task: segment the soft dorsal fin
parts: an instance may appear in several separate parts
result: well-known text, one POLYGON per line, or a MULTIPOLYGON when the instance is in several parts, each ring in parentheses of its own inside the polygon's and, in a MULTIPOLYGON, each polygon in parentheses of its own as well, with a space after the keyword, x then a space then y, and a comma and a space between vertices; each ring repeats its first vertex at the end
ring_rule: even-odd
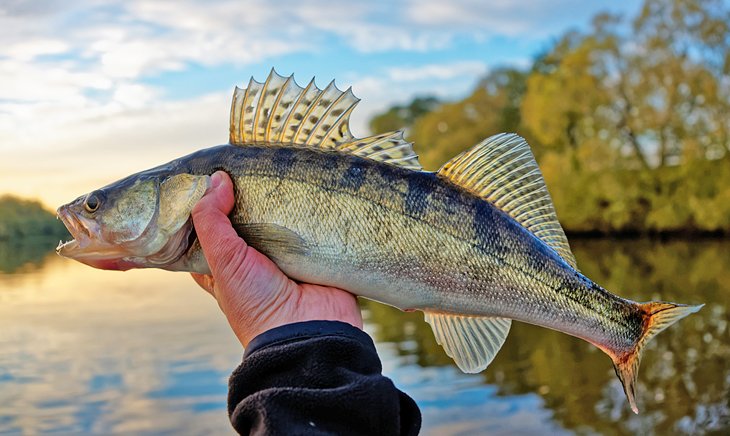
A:
POLYGON ((488 138, 472 148, 462 153, 449 161, 438 171, 439 175, 487 200, 505 212, 553 249, 572 267, 577 268, 576 262, 564 232, 558 221, 552 202, 541 173, 528 144, 524 139, 514 134, 499 134, 488 138))
POLYGON ((327 150, 341 151, 411 169, 420 170, 420 165, 411 143, 404 140, 402 133, 396 132, 365 138, 355 138, 350 131, 349 122, 352 111, 359 101, 349 88, 345 91, 339 90, 333 81, 323 89, 319 89, 312 79, 306 87, 300 87, 291 76, 283 78, 273 70, 262 84, 251 78, 246 89, 236 88, 233 96, 230 120, 230 143, 234 145, 268 145, 317 148, 327 150))
POLYGON ((511 325, 511 320, 507 318, 489 317, 476 317, 437 313, 424 311, 425 319, 431 326, 436 340, 444 349, 448 356, 452 358, 460 369, 467 373, 475 373, 480 372, 488 366, 501 348, 505 341, 511 325))

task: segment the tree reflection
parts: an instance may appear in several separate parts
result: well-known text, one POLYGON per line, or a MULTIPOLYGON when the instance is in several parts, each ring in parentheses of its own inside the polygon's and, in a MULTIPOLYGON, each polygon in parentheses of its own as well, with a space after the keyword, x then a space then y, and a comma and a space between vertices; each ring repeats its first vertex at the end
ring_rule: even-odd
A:
MULTIPOLYGON (((663 434, 672 433, 720 432, 730 430, 730 332, 727 325, 730 320, 725 303, 730 292, 730 244, 726 241, 674 241, 664 243, 646 240, 617 241, 605 240, 578 240, 573 243, 574 252, 583 272, 608 289, 622 296, 640 301, 663 300, 706 305, 704 309, 660 335, 648 345, 639 376, 639 406, 642 414, 635 416, 629 409, 609 358, 589 344, 561 333, 520 323, 515 323, 504 347, 483 375, 485 383, 496 384, 503 395, 539 393, 561 424, 580 433, 597 431, 603 434, 621 434, 631 432, 663 434)), ((454 365, 435 341, 432 332, 420 313, 403 313, 393 308, 369 301, 362 301, 369 321, 376 326, 374 334, 377 341, 396 343, 402 355, 415 355, 420 366, 454 365)))
POLYGON ((48 256, 54 255, 53 250, 58 240, 41 237, 27 239, 20 241, 0 241, 0 273, 14 273, 24 269, 35 270, 40 268, 48 256))
MULTIPOLYGON (((561 333, 521 323, 515 323, 504 347, 482 376, 485 383, 497 386, 502 397, 531 393, 540 395, 560 426, 581 433, 621 434, 630 433, 726 433, 730 428, 730 319, 726 303, 730 290, 730 241, 674 241, 665 243, 645 240, 576 240, 573 244, 574 252, 584 273, 617 294, 641 301, 660 299, 685 303, 707 303, 704 309, 661 334, 648 345, 639 376, 638 398, 641 414, 636 416, 631 413, 608 357, 589 344, 561 333)), ((366 318, 374 327, 373 332, 376 342, 394 344, 399 353, 423 367, 454 365, 435 340, 421 313, 404 313, 385 305, 362 300, 366 318)), ((0 244, 0 273, 42 271, 48 256, 54 256, 52 241, 37 241, 32 244, 0 244)))

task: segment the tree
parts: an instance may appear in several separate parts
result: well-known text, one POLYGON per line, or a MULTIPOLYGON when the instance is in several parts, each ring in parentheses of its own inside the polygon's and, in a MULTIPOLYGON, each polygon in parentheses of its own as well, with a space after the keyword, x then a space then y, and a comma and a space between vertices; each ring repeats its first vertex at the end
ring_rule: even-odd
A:
POLYGON ((439 104, 438 98, 431 96, 417 97, 407 105, 390 107, 387 111, 372 118, 369 124, 373 134, 382 133, 410 128, 416 120, 436 108, 439 104))
MULTIPOLYGON (((599 157, 591 168, 619 166, 651 168, 677 164, 688 159, 715 159, 730 153, 730 125, 726 115, 730 109, 730 85, 726 78, 730 65, 730 13, 721 0, 646 0, 639 15, 631 22, 616 16, 601 14, 594 19, 591 32, 584 34, 574 32, 566 34, 549 53, 537 61, 529 78, 522 114, 526 126, 540 143, 558 152, 588 150, 585 154, 599 157)), ((578 157, 574 163, 586 164, 578 157)))
POLYGON ((46 210, 38 201, 23 199, 9 195, 2 195, 0 199, 0 241, 18 241, 30 237, 68 238, 69 234, 62 223, 56 219, 54 214, 46 210))
POLYGON ((495 70, 482 79, 472 94, 462 101, 444 104, 415 121, 409 137, 415 144, 424 168, 435 169, 464 150, 493 134, 504 132, 519 132, 521 123, 520 106, 525 87, 525 72, 512 68, 501 68, 495 70))
POLYGON ((424 168, 432 170, 488 136, 500 132, 515 132, 527 138, 539 163, 562 224, 568 231, 613 233, 680 232, 730 232, 730 34, 730 8, 721 0, 646 0, 636 17, 630 19, 608 14, 597 14, 587 32, 572 31, 563 35, 525 71, 508 68, 494 69, 466 99, 441 105, 414 119, 408 138, 414 141, 424 168))

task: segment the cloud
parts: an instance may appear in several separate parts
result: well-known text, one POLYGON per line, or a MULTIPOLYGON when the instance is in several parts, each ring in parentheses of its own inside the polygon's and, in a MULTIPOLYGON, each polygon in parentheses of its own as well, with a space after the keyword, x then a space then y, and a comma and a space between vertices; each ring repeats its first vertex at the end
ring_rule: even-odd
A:
POLYGON ((12 58, 23 61, 29 61, 39 56, 46 55, 53 55, 67 52, 69 48, 68 44, 60 40, 48 38, 40 38, 30 41, 22 41, 12 46, 7 50, 7 54, 12 58))
MULTIPOLYGON (((5 125, 0 124, 0 142, 4 159, 0 160, 0 192, 13 192, 26 196, 41 198, 48 206, 55 207, 80 195, 132 173, 161 164, 199 149, 227 142, 230 94, 228 90, 190 99, 166 102, 158 100, 154 89, 134 84, 126 84, 113 87, 113 94, 105 104, 95 104, 93 99, 82 99, 75 102, 39 102, 23 105, 29 111, 22 116, 12 103, 0 104, 0 120, 5 120, 5 125), (3 117, 3 107, 15 113, 14 118, 3 117), (21 119, 20 125, 11 125, 11 119, 21 119)), ((443 98, 451 98, 469 91, 476 81, 470 74, 486 71, 486 65, 472 62, 459 62, 454 64, 433 64, 419 68, 414 80, 405 72, 417 69, 390 68, 379 74, 363 77, 350 83, 357 95, 363 99, 351 118, 353 133, 360 136, 368 135, 368 119, 391 104, 406 102, 422 92, 426 84, 432 85, 429 92, 443 98)))
POLYGON ((358 78, 352 85, 355 94, 362 99, 357 109, 353 114, 351 122, 353 133, 363 136, 369 133, 368 121, 375 115, 390 106, 407 102, 419 95, 431 95, 445 100, 457 98, 469 92, 475 85, 477 80, 485 74, 488 69, 486 63, 475 61, 459 61, 454 63, 431 64, 406 67, 393 67, 385 69, 379 74, 358 78))
POLYGON ((526 2, 507 0, 452 0, 447 2, 440 0, 407 0, 404 10, 405 20, 413 27, 424 27, 433 31, 442 30, 479 37, 502 36, 514 37, 518 36, 524 39, 541 39, 560 31, 574 23, 578 17, 587 19, 600 8, 616 7, 616 3, 604 0, 589 2, 582 2, 574 0, 537 0, 526 2))
MULTIPOLYGON (((288 53, 315 52, 334 39, 364 54, 391 50, 422 51, 447 48, 458 35, 473 38, 519 34, 529 38, 544 35, 546 27, 543 19, 557 8, 553 2, 535 2, 528 7, 503 0, 485 2, 473 0, 456 0, 449 2, 426 0, 400 2, 380 1, 352 3, 345 7, 333 8, 327 0, 305 2, 290 0, 271 2, 260 0, 239 1, 235 0, 214 1, 184 0, 173 2, 157 0, 141 0, 98 2, 88 0, 61 7, 59 2, 47 2, 35 7, 22 2, 10 2, 0 7, 0 39, 4 44, 3 56, 11 59, 29 61, 45 55, 66 54, 75 68, 91 70, 108 78, 134 79, 159 72, 182 70, 192 63, 204 65, 245 65, 288 53)), ((563 7, 577 2, 562 0, 563 7)))
MULTIPOLYGON (((161 164, 199 149, 227 142, 230 92, 212 94, 183 101, 166 102, 138 107, 114 108, 114 115, 68 119, 62 128, 46 129, 42 122, 29 124, 29 129, 35 128, 36 132, 15 132, 15 138, 0 135, 0 145, 14 139, 13 145, 2 151, 3 159, 0 159, 0 192, 13 192, 20 195, 41 198, 49 207, 55 207, 87 192, 130 174, 161 164)), ((134 95, 140 90, 131 90, 130 95, 134 95)))
POLYGON ((546 1, 534 2, 528 7, 504 0, 456 0, 446 3, 434 0, 396 2, 386 1, 358 2, 335 8, 326 0, 302 1, 226 0, 206 2, 198 0, 163 1, 159 0, 138 0, 101 2, 88 0, 70 3, 47 1, 27 2, 9 1, 0 6, 0 40, 3 44, 0 67, 6 76, 0 85, 0 99, 33 100, 39 98, 81 100, 87 90, 108 90, 111 97, 125 94, 114 90, 158 73, 187 70, 191 65, 212 66, 244 66, 295 53, 316 53, 337 42, 364 54, 388 51, 409 51, 422 52, 447 49, 457 37, 481 39, 492 36, 521 34, 528 38, 544 34, 546 27, 544 18, 559 9, 580 2, 562 0, 558 6, 546 1))
MULTIPOLYGON (((401 103, 425 91, 447 99, 468 91, 487 68, 485 62, 460 59, 445 54, 460 40, 480 41, 497 36, 525 35, 528 39, 544 35, 551 27, 544 24, 565 11, 585 6, 577 0, 541 1, 526 7, 503 0, 454 0, 447 3, 435 0, 348 2, 347 7, 332 7, 330 0, 283 0, 275 2, 263 0, 181 0, 173 2, 160 0, 81 0, 76 2, 7 0, 0 3, 0 158, 0 191, 12 191, 41 196, 49 203, 58 200, 62 182, 49 186, 44 174, 53 174, 56 179, 74 178, 89 185, 140 168, 134 159, 147 165, 180 155, 175 145, 192 141, 198 147, 225 140, 230 82, 222 81, 205 86, 206 95, 181 101, 164 100, 178 95, 177 90, 149 80, 166 73, 187 74, 192 70, 241 69, 280 61, 338 75, 338 83, 350 83, 363 101, 353 116, 353 132, 365 136, 369 117, 393 103, 401 103), (435 50, 448 60, 433 62, 407 56, 411 53, 428 53, 435 50), (79 160, 105 159, 106 170, 93 166, 79 171, 79 160)), ((482 59, 476 51, 469 59, 482 59)), ((201 80, 212 81, 202 72, 201 80)))
POLYGON ((527 31, 534 33, 541 32, 541 26, 536 26, 533 18, 536 11, 541 9, 546 2, 531 2, 528 8, 524 3, 505 0, 493 0, 488 2, 476 0, 461 0, 446 2, 435 0, 410 0, 406 9, 406 15, 408 20, 415 25, 429 27, 435 29, 453 29, 490 34, 513 35, 521 34, 527 31))
POLYGON ((484 75, 487 70, 487 66, 483 62, 473 61, 464 61, 447 64, 439 64, 421 65, 409 68, 397 67, 388 69, 388 73, 389 77, 396 81, 411 81, 435 79, 440 80, 450 79, 462 77, 478 77, 484 75))

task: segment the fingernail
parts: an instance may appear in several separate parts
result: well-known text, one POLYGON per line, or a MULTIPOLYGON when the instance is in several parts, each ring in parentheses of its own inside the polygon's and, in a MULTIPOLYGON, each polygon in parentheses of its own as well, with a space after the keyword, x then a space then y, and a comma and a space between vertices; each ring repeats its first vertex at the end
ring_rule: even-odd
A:
POLYGON ((211 176, 211 180, 212 188, 214 189, 221 185, 223 178, 222 176, 218 171, 211 176))

